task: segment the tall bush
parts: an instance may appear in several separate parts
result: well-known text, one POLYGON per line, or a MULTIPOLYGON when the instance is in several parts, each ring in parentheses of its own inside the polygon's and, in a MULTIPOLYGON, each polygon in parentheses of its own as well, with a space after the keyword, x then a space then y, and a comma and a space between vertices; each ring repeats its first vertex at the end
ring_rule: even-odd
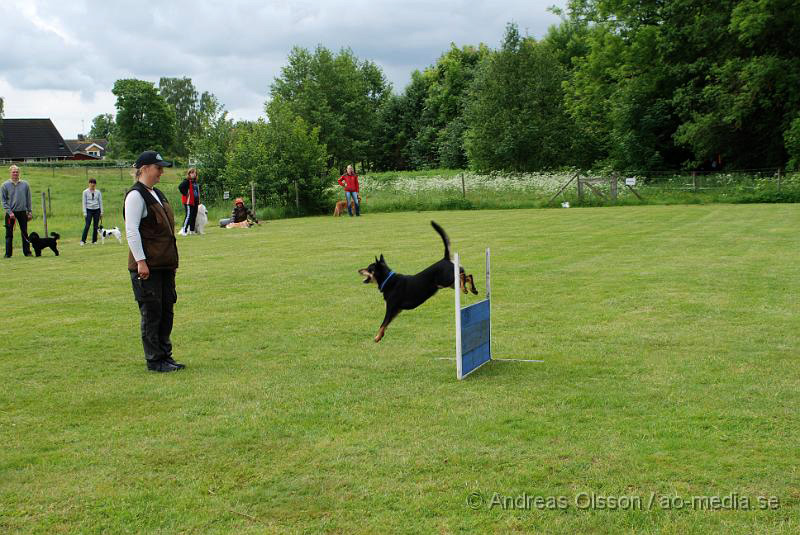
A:
POLYGON ((274 98, 266 107, 269 123, 262 119, 244 126, 238 131, 223 175, 226 187, 235 192, 248 192, 250 181, 255 182, 259 195, 265 198, 270 205, 293 206, 295 202, 295 181, 298 189, 301 211, 305 213, 318 213, 327 207, 326 190, 334 181, 326 171, 327 148, 319 140, 319 128, 311 128, 305 120, 292 112, 288 105, 280 98, 274 98))

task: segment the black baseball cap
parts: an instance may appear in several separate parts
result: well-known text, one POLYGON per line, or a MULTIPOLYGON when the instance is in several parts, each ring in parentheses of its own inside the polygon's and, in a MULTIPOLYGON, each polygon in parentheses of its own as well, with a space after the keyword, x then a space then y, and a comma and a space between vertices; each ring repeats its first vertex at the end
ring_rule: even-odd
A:
POLYGON ((134 167, 138 169, 145 165, 155 164, 164 167, 172 167, 173 163, 163 159, 160 154, 155 151, 145 151, 138 157, 134 165, 134 167))

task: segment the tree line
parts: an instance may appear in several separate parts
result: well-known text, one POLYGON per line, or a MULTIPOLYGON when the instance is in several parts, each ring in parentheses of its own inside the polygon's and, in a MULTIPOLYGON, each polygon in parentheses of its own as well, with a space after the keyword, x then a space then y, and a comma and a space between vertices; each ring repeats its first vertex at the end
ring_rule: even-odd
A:
POLYGON ((190 79, 162 78, 158 86, 138 80, 116 81, 117 114, 96 117, 90 134, 116 139, 120 152, 134 153, 147 146, 183 158, 194 157, 202 164, 204 177, 212 183, 237 186, 254 179, 266 182, 277 199, 295 196, 282 193, 288 182, 301 181, 310 207, 333 175, 350 163, 363 170, 411 170, 443 167, 509 171, 535 171, 568 167, 601 168, 638 172, 703 168, 796 168, 800 162, 800 57, 795 50, 800 38, 800 3, 789 0, 570 0, 560 19, 540 41, 525 35, 511 22, 498 49, 482 44, 449 47, 433 65, 412 73, 410 83, 397 94, 376 63, 356 57, 351 50, 294 48, 266 94, 265 118, 252 122, 230 121, 221 103, 211 93, 198 94, 190 79))

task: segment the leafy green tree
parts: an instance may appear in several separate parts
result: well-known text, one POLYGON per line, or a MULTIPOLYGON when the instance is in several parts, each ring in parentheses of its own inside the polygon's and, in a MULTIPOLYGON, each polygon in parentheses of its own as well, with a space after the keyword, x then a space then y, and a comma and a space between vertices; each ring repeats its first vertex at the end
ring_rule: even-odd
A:
POLYGON ((575 129, 563 106, 562 82, 566 79, 566 72, 549 47, 530 38, 522 38, 516 26, 511 23, 507 28, 502 48, 486 57, 476 73, 465 114, 466 122, 465 145, 471 167, 481 170, 497 170, 524 171, 545 169, 561 165, 570 158, 575 129))
POLYGON ((199 95, 190 77, 174 78, 162 77, 159 82, 159 92, 168 104, 174 111, 176 119, 176 135, 174 149, 175 154, 182 157, 189 156, 191 148, 191 139, 202 134, 202 130, 217 117, 221 105, 218 100, 212 93, 204 92, 199 95))
POLYGON ((198 175, 207 188, 221 187, 223 182, 223 175, 228 162, 228 158, 234 142, 236 132, 233 120, 229 119, 227 112, 220 108, 219 113, 207 116, 204 120, 204 124, 199 133, 190 139, 191 154, 197 161, 198 175))
POLYGON ((800 60, 795 52, 800 33, 800 4, 790 0, 710 0, 700 5, 694 0, 569 0, 570 24, 587 26, 589 52, 573 60, 574 67, 567 85, 567 107, 594 151, 594 156, 615 166, 643 169, 660 167, 695 166, 718 156, 732 168, 781 166, 788 156, 785 144, 792 122, 800 110, 800 60))
POLYGON ((135 79, 122 79, 115 82, 112 92, 117 98, 116 102, 118 135, 120 141, 129 155, 135 155, 146 150, 154 150, 165 153, 172 148, 175 137, 175 116, 173 111, 156 89, 153 83, 135 79))
POLYGON ((423 140, 430 143, 430 153, 429 160, 436 165, 452 168, 462 168, 467 166, 466 153, 463 146, 463 136, 466 130, 466 125, 463 118, 467 92, 473 81, 477 65, 488 55, 489 49, 485 45, 457 47, 452 42, 450 49, 440 57, 435 65, 425 71, 430 78, 427 95, 424 103, 423 120, 425 127, 420 132, 423 140), (433 129, 430 133, 427 128, 433 129))
POLYGON ((342 167, 347 164, 360 162, 368 167, 377 156, 375 144, 378 110, 391 93, 391 88, 380 68, 371 62, 360 60, 347 48, 335 54, 319 45, 313 53, 303 48, 295 47, 289 55, 288 62, 271 86, 271 99, 281 99, 297 115, 303 118, 307 124, 319 127, 319 138, 327 147, 330 167, 342 167))
MULTIPOLYGON (((775 167, 784 165, 789 157, 785 141, 800 110, 800 60, 796 48, 800 35, 800 3, 786 0, 747 0, 739 2, 715 2, 716 10, 705 17, 718 24, 721 43, 708 56, 699 54, 689 66, 700 73, 690 78, 676 98, 683 121, 675 136, 678 142, 692 149, 697 160, 719 153, 734 168, 775 167)), ((688 5, 682 16, 688 18, 688 5)))
POLYGON ((800 115, 791 122, 790 126, 784 134, 785 145, 790 159, 787 167, 794 170, 800 169, 800 115))
POLYGON ((96 139, 110 139, 115 131, 116 125, 113 115, 109 113, 96 115, 93 120, 88 137, 96 139))
POLYGON ((418 168, 420 164, 419 156, 416 152, 415 141, 419 133, 424 104, 428 89, 428 80, 417 70, 412 73, 412 79, 401 96, 393 95, 386 99, 379 110, 374 143, 377 154, 374 160, 376 167, 383 170, 402 170, 418 168))
POLYGON ((334 181, 326 172, 327 153, 324 144, 319 142, 319 127, 310 127, 304 119, 293 112, 289 104, 277 96, 266 107, 269 122, 260 119, 243 127, 237 134, 224 173, 225 185, 233 191, 248 191, 250 182, 255 181, 260 196, 266 197, 269 203, 292 207, 295 202, 295 183, 297 183, 301 208, 304 212, 315 213, 327 208, 326 190, 334 181))
POLYGON ((197 122, 196 113, 198 105, 198 93, 191 79, 186 77, 176 78, 162 77, 159 81, 158 91, 174 112, 176 123, 174 153, 179 156, 186 157, 189 153, 189 140, 191 136, 197 133, 197 122))
POLYGON ((104 139, 108 140, 105 157, 108 159, 121 159, 124 155, 125 151, 121 144, 116 123, 112 114, 107 113, 97 115, 93 120, 88 137, 95 139, 104 139))
POLYGON ((401 95, 388 98, 379 110, 375 145, 378 155, 374 160, 378 169, 414 169, 438 167, 463 168, 467 163, 462 139, 466 128, 463 117, 466 95, 473 79, 475 70, 480 60, 490 52, 485 45, 457 47, 452 43, 450 49, 439 58, 436 63, 422 71, 413 71, 410 82, 401 95))

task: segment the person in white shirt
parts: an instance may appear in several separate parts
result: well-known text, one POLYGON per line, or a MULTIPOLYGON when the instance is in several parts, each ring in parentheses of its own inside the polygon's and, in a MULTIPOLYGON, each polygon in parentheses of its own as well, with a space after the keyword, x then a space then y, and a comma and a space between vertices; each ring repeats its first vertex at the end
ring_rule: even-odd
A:
POLYGON ((175 276, 179 261, 175 236, 174 213, 166 197, 155 185, 159 182, 164 167, 172 167, 172 163, 162 159, 161 155, 154 151, 144 151, 135 162, 137 180, 126 194, 123 211, 129 248, 128 264, 134 296, 139 306, 141 317, 141 336, 148 371, 171 372, 186 367, 173 359, 172 354, 173 349, 170 337, 173 326, 174 308, 177 299, 175 276))
POLYGON ((82 205, 83 215, 85 219, 85 225, 80 243, 81 247, 85 244, 87 237, 90 224, 93 223, 92 240, 92 245, 97 242, 98 231, 97 230, 99 222, 103 215, 103 210, 102 193, 96 189, 96 179, 90 178, 88 182, 88 188, 82 192, 82 205))

